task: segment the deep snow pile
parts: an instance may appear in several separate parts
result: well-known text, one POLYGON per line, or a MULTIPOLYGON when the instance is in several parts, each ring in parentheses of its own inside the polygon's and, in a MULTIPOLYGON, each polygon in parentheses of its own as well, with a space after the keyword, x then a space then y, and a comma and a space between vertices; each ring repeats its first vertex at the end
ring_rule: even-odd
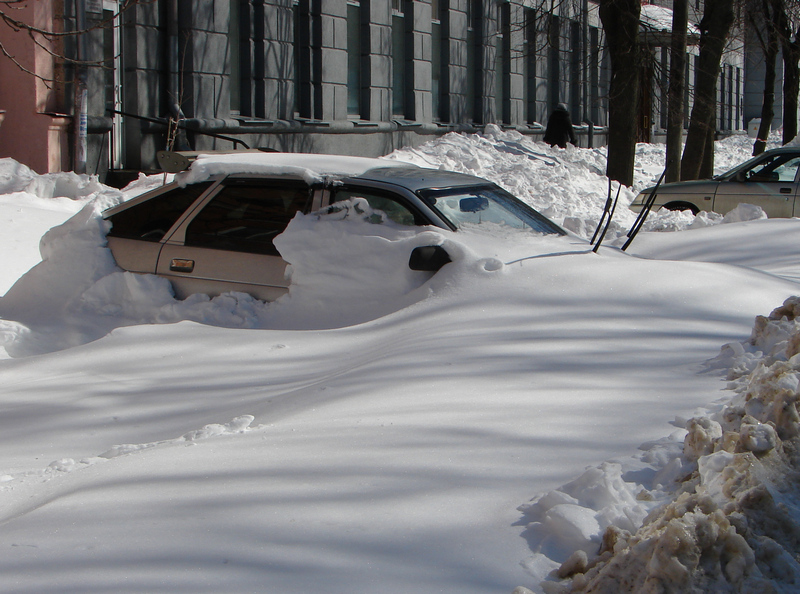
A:
MULTIPOLYGON (((302 276, 294 277, 290 295, 269 306, 242 293, 228 293, 212 299, 198 293, 185 300, 175 300, 170 284, 165 279, 122 272, 114 262, 104 240, 109 224, 101 218, 103 210, 168 181, 167 175, 142 176, 121 192, 98 184, 96 178, 68 173, 39 176, 8 158, 0 161, 0 181, 15 193, 3 198, 10 200, 52 200, 54 193, 66 196, 62 200, 83 207, 77 215, 43 235, 40 246, 42 261, 8 290, 0 304, 0 343, 11 356, 25 356, 58 350, 95 340, 118 326, 148 323, 171 323, 186 320, 234 328, 282 328, 305 329, 331 327, 332 319, 341 327, 380 317, 424 298, 413 290, 423 275, 408 270, 394 278, 399 284, 387 284, 381 270, 404 250, 392 249, 404 241, 412 248, 423 243, 442 244, 450 234, 444 231, 419 233, 384 223, 378 226, 352 220, 333 225, 300 215, 278 241, 284 257, 302 276), (374 256, 353 273, 352 284, 332 283, 322 270, 341 270, 335 262, 364 255, 364 236, 375 235, 369 250, 374 256), (329 253, 332 261, 309 262, 306 253, 329 253), (332 287, 343 287, 346 294, 331 300, 332 287), (326 250, 325 245, 336 245, 336 252, 326 250)), ((425 166, 452 169, 488 178, 500 184, 581 237, 589 238, 598 223, 608 188, 604 149, 553 148, 517 133, 489 126, 485 135, 450 134, 417 148, 397 150, 386 158, 425 166)), ((722 217, 669 213, 653 213, 644 229, 674 230, 723 222, 722 217)), ((638 145, 636 188, 647 186, 658 177, 664 157, 663 146, 638 145)), ((723 169, 744 159, 750 143, 748 137, 736 136, 717 143, 718 162, 723 169)), ((606 238, 606 245, 620 244, 636 215, 620 204, 606 238)), ((460 233, 458 241, 448 244, 456 259, 471 253, 463 240, 470 234, 460 233)), ((762 218, 760 209, 748 213, 739 208, 724 221, 762 218)), ((469 255, 476 266, 493 266, 476 254, 469 255)), ((623 187, 620 198, 628 204, 635 194, 623 187)), ((501 236, 488 253, 496 253, 506 238, 501 236)), ((489 241, 477 229, 473 242, 489 241)))
POLYGON ((800 297, 792 297, 766 317, 758 316, 750 340, 724 346, 708 368, 726 370, 734 398, 708 415, 687 420, 684 440, 671 439, 649 447, 639 459, 656 472, 640 483, 623 481, 620 465, 608 463, 589 470, 573 483, 540 496, 535 502, 520 508, 531 523, 527 529, 564 541, 560 558, 570 555, 541 586, 547 594, 574 592, 612 593, 621 592, 740 592, 745 591, 796 592, 800 574, 797 552, 800 548, 800 418, 797 406, 800 393, 800 297), (569 554, 569 545, 583 540, 581 547, 569 554))
MULTIPOLYGON (((198 294, 182 302, 173 297, 169 283, 156 277, 124 273, 116 267, 104 243, 107 226, 100 216, 103 209, 164 181, 163 176, 144 177, 123 192, 93 185, 91 178, 65 176, 69 183, 55 184, 81 212, 41 238, 42 261, 11 288, 0 302, 0 344, 14 357, 50 352, 93 341, 120 326, 170 323, 187 320, 234 328, 319 329, 354 325, 437 300, 450 307, 452 294, 476 284, 527 270, 546 280, 536 295, 552 303, 585 291, 588 277, 598 286, 609 278, 597 269, 615 272, 619 254, 614 249, 592 261, 585 242, 572 240, 574 252, 564 253, 564 243, 524 234, 497 238, 480 233, 400 229, 354 203, 345 211, 298 216, 276 242, 293 269, 293 287, 286 299, 267 305, 243 294, 231 293, 212 299, 198 294), (455 263, 431 279, 408 270, 398 256, 421 244, 445 244, 455 263), (537 256, 565 255, 570 278, 561 278, 537 256), (521 264, 504 253, 504 239, 531 259, 521 264), (387 276, 386 267, 394 260, 404 273, 387 276), (348 270, 341 263, 358 258, 360 268, 348 270), (325 276, 332 269, 340 276, 325 276)), ((738 495, 739 482, 719 482, 740 476, 742 461, 756 455, 763 465, 793 447, 781 432, 781 424, 761 412, 775 409, 760 395, 738 421, 721 410, 689 420, 676 419, 677 431, 660 441, 646 444, 636 459, 604 462, 559 488, 548 491, 523 508, 524 535, 534 555, 522 563, 537 584, 552 570, 573 578, 569 587, 582 588, 591 580, 618 579, 608 590, 623 591, 621 580, 661 580, 666 587, 724 587, 765 577, 785 579, 780 549, 729 528, 744 526, 737 515, 751 498, 738 495), (669 567, 657 565, 675 541, 682 556, 668 555, 669 567), (672 522, 673 516, 691 519, 691 531, 672 522), (698 531, 709 535, 705 549, 696 548, 698 531), (619 556, 596 555, 603 544, 619 556), (668 521, 656 515, 658 506, 666 506, 668 521), (735 498, 734 513, 725 513, 735 498), (683 494, 681 487, 700 488, 683 494), (766 429, 774 421, 775 434, 766 429)), ((595 228, 608 188, 602 149, 554 149, 513 132, 490 128, 485 136, 451 134, 418 148, 398 150, 389 157, 458 170, 493 179, 584 238, 595 228)), ((715 274, 728 274, 720 268, 680 267, 654 282, 648 270, 650 262, 631 258, 624 265, 638 269, 650 283, 646 306, 661 309, 660 316, 685 322, 675 296, 715 294, 715 274), (669 279, 679 271, 683 277, 675 284, 669 279)), ((755 372, 772 347, 787 341, 793 319, 765 322, 752 345, 728 345, 718 362, 736 369, 737 378, 755 372)), ((727 218, 681 213, 654 213, 646 228, 671 230, 762 218, 763 212, 741 208, 727 218)), ((663 146, 639 145, 636 189, 654 182, 663 167, 663 146)), ((52 200, 50 186, 25 173, 7 177, 13 200, 52 200)), ((749 156, 750 139, 741 136, 717 142, 717 168, 725 169, 749 156)), ((583 342, 605 323, 616 326, 630 315, 630 306, 615 295, 605 305, 622 309, 618 320, 610 316, 592 320, 574 332, 583 342)), ((618 241, 635 216, 621 204, 605 245, 618 241)), ((109 458, 166 441, 141 441, 100 451, 109 458)), ((238 416, 228 425, 208 425, 200 432, 227 432, 246 427, 251 417, 238 416)), ((639 279, 614 278, 620 293, 633 295, 639 279)), ((792 361, 780 348, 769 366, 792 361)), ((70 469, 71 459, 56 460, 55 473, 70 469)), ((596 292, 591 290, 584 309, 592 315, 596 292)), ((542 335, 562 334, 562 321, 542 335)), ((509 509, 529 495, 525 487, 509 509)), ((568 587, 552 579, 545 589, 568 587)), ((781 379, 789 395, 797 386, 781 379)), ((769 535, 773 540, 791 551, 791 544, 769 535)), ((753 284, 772 280, 754 275, 753 284)), ((757 535, 756 522, 746 524, 757 535)), ((623 189, 627 201, 634 193, 623 189)))
MULTIPOLYGON (((398 149, 386 157, 420 165, 457 171, 490 179, 578 236, 590 239, 598 223, 609 192, 609 183, 606 175, 606 147, 587 149, 569 145, 564 149, 537 142, 515 131, 504 131, 490 124, 483 135, 451 133, 418 147, 398 149)), ((619 196, 619 204, 605 240, 608 245, 620 245, 637 215, 627 208, 640 190, 656 183, 665 165, 665 145, 653 144, 638 144, 636 154, 634 184, 632 188, 622 187, 619 196)), ((722 217, 702 213, 697 218, 687 212, 652 212, 642 230, 673 231, 719 223, 722 217)), ((715 142, 715 173, 720 174, 749 158, 752 151, 752 139, 745 135, 735 135, 715 142)), ((776 136, 769 141, 768 149, 779 144, 776 136)), ((612 194, 616 195, 618 185, 614 182, 611 188, 612 194)))

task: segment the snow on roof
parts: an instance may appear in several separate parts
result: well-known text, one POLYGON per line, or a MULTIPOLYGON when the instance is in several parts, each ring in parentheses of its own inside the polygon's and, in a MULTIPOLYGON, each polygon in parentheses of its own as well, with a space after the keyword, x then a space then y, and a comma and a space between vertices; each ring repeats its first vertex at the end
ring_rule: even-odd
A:
POLYGON ((416 167, 416 165, 388 159, 333 155, 292 153, 241 153, 207 154, 199 155, 188 171, 182 172, 176 175, 176 181, 182 185, 204 181, 215 175, 226 174, 265 174, 295 176, 300 177, 310 183, 316 182, 328 177, 346 177, 362 174, 371 169, 386 167, 416 167))

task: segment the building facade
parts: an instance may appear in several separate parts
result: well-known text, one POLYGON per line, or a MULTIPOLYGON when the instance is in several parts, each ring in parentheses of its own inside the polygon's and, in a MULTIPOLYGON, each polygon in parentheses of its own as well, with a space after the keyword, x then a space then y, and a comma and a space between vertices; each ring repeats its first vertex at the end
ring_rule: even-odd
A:
MULTIPOLYGON (((94 26, 85 36, 65 36, 57 50, 79 62, 58 64, 54 84, 35 82, 50 108, 34 107, 35 117, 57 113, 59 129, 60 162, 45 165, 105 175, 121 170, 155 169, 157 151, 167 148, 190 150, 261 148, 280 151, 380 155, 454 131, 481 132, 489 123, 541 138, 548 115, 559 102, 567 104, 582 146, 598 146, 605 143, 609 67, 596 2, 584 0, 545 3, 531 0, 157 0, 133 3, 119 14, 119 0, 56 0, 36 3, 51 6, 52 25, 70 31, 94 26)), ((659 22, 645 24, 651 35, 642 35, 646 49, 643 110, 640 116, 640 140, 658 140, 666 124, 664 78, 668 62, 668 35, 659 22)), ((742 56, 730 53, 720 79, 720 130, 742 129, 742 56)), ((13 157, 12 142, 17 136, 8 119, 0 128, 0 155, 13 157)), ((686 107, 690 111, 694 45, 689 48, 686 107)), ((0 108, 10 112, 5 81, 0 89, 0 108)), ((2 81, 14 66, 0 62, 2 81)))

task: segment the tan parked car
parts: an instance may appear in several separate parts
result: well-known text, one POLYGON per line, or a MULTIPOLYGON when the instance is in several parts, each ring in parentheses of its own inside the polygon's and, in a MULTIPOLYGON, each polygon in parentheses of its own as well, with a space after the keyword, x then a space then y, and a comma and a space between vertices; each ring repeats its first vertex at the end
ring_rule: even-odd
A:
MULTIPOLYGON (((800 181, 800 147, 788 148, 784 147, 767 151, 712 179, 662 184, 658 189, 653 210, 663 207, 672 210, 690 210, 695 214, 701 211, 710 211, 725 214, 743 203, 760 206, 770 218, 788 218, 800 215, 798 188, 800 181)), ((631 205, 631 210, 641 211, 653 188, 647 188, 640 193, 631 205)))
MULTIPOLYGON (((236 153, 199 157, 188 171, 177 174, 176 181, 106 211, 103 217, 112 223, 107 242, 119 267, 132 272, 156 274, 171 280, 177 297, 183 298, 194 293, 218 294, 229 291, 245 292, 270 302, 287 292, 286 265, 272 242, 298 212, 306 213, 327 208, 337 202, 360 197, 399 225, 433 226, 454 231, 465 225, 491 222, 548 234, 566 234, 560 227, 488 180, 453 172, 423 168, 385 159, 280 153, 236 153)), ((434 272, 451 260, 440 246, 418 247, 408 256, 411 269, 434 272)))

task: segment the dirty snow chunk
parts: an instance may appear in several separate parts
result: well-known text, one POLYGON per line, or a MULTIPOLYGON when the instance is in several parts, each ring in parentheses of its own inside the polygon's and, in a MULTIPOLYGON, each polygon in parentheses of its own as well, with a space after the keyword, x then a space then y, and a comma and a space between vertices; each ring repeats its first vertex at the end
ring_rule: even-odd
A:
POLYGON ((698 469, 700 482, 704 487, 707 494, 716 500, 718 504, 724 504, 726 498, 725 491, 727 483, 731 478, 732 474, 731 470, 736 459, 736 454, 722 450, 700 457, 698 461, 698 469))
POLYGON ((742 449, 758 454, 763 454, 775 448, 779 441, 778 434, 770 424, 756 423, 754 424, 743 424, 741 429, 739 443, 742 449))
POLYGON ((559 569, 557 574, 559 578, 565 578, 580 573, 585 573, 588 568, 588 556, 584 551, 578 550, 563 563, 559 569))
POLYGON ((684 454, 690 460, 696 460, 701 456, 709 454, 713 452, 715 441, 722 437, 723 432, 720 423, 707 417, 697 417, 690 420, 687 425, 687 429, 688 433, 684 442, 684 454))
POLYGON ((602 554, 589 557, 585 572, 571 574, 583 565, 563 566, 560 576, 570 575, 570 580, 542 583, 544 592, 571 592, 614 593, 623 591, 714 592, 770 591, 783 593, 796 592, 800 573, 800 564, 794 556, 800 536, 800 521, 795 510, 800 509, 800 496, 795 488, 800 476, 796 453, 800 447, 800 415, 798 411, 800 357, 795 346, 800 340, 800 324, 795 323, 796 298, 791 298, 767 317, 758 317, 750 340, 737 345, 727 345, 715 362, 729 364, 731 370, 749 368, 728 385, 736 395, 711 416, 695 417, 685 425, 688 431, 684 443, 684 457, 690 469, 693 459, 696 469, 682 480, 671 501, 652 511, 634 535, 610 525, 606 532, 614 531, 614 547, 604 547, 602 554))

